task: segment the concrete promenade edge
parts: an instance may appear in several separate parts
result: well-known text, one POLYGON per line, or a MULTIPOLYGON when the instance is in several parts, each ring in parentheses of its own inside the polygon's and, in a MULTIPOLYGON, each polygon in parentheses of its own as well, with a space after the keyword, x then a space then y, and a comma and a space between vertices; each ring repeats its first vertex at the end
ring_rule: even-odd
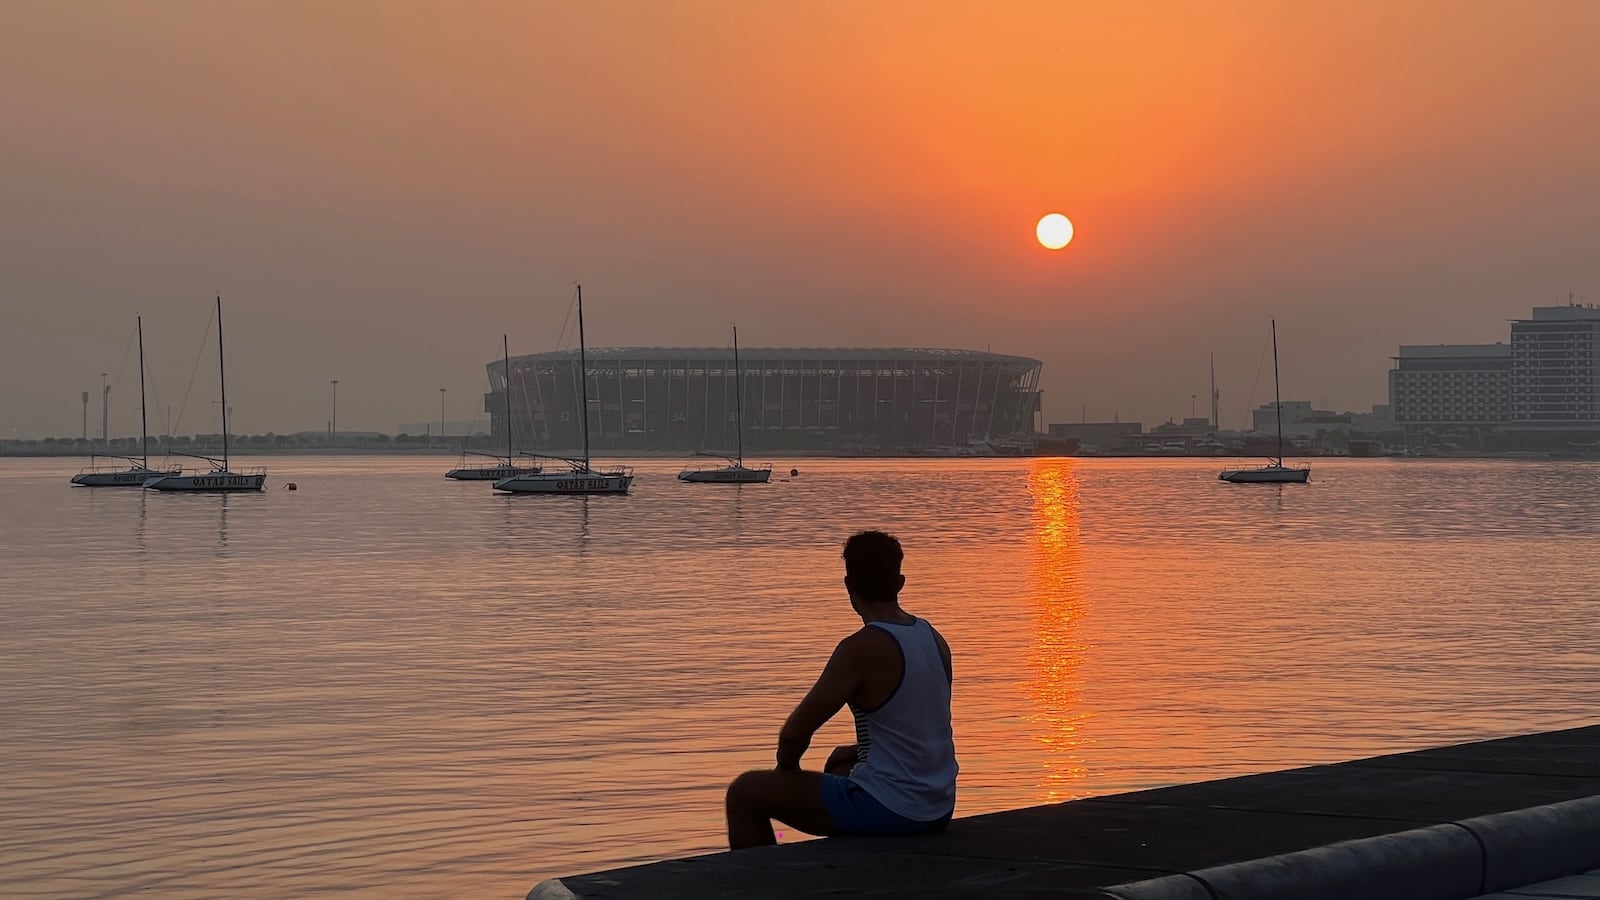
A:
POLYGON ((1600 868, 1600 725, 1060 803, 956 819, 945 834, 898 838, 834 838, 647 864, 541 882, 528 895, 529 900, 609 900, 619 898, 983 897, 987 898, 1092 897, 1125 900, 1332 900, 1336 898, 1462 900, 1600 868))

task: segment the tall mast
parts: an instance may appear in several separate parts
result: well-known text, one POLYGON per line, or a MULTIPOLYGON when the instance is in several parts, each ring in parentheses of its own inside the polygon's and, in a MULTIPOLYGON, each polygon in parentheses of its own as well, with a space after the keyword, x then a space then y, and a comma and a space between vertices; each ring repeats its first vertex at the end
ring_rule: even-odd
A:
POLYGON ((514 468, 515 464, 513 455, 511 385, 511 368, 509 362, 508 337, 503 333, 503 346, 505 377, 505 399, 507 446, 508 452, 507 461, 508 467, 514 468))
POLYGON ((1219 396, 1216 388, 1214 358, 1214 353, 1212 353, 1210 362, 1211 422, 1213 437, 1220 428, 1219 402, 1219 396))
POLYGON ((138 334, 140 373, 141 417, 142 450, 143 456, 142 467, 148 470, 148 440, 145 390, 145 375, 144 352, 142 340, 142 316, 136 318, 138 334))
POLYGON ((229 469, 228 456, 228 407, 226 398, 225 375, 225 365, 223 359, 223 328, 220 295, 217 295, 216 303, 219 347, 219 376, 221 391, 222 422, 223 458, 223 471, 229 469))
POLYGON ((1278 353, 1276 339, 1275 319, 1272 319, 1272 336, 1274 363, 1275 401, 1277 423, 1278 461, 1280 468, 1283 464, 1283 440, 1281 394, 1281 387, 1279 380, 1278 353))
POLYGON ((736 324, 733 328, 733 345, 736 374, 737 441, 737 456, 736 465, 742 468, 742 370, 740 365, 737 338, 737 329, 736 324))
POLYGON ((577 298, 578 326, 580 342, 580 375, 582 407, 580 411, 580 418, 582 426, 583 448, 583 471, 587 473, 590 469, 590 454, 587 401, 587 372, 581 285, 577 284, 577 298))

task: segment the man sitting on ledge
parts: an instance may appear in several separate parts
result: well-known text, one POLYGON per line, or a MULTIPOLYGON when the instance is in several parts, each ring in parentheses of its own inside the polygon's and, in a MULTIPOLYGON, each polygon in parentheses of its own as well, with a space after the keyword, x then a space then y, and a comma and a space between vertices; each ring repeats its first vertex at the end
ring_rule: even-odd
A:
POLYGON ((951 723, 952 664, 949 647, 932 625, 900 608, 902 548, 897 539, 883 532, 867 531, 851 536, 843 551, 846 574, 844 581, 853 610, 861 617, 864 626, 840 642, 813 688, 790 715, 779 735, 775 769, 748 771, 730 784, 725 802, 730 850, 776 843, 771 819, 816 835, 904 835, 944 830, 954 809, 957 768, 951 723), (801 770, 800 761, 817 731, 847 703, 854 718, 857 744, 836 747, 822 772, 801 770))

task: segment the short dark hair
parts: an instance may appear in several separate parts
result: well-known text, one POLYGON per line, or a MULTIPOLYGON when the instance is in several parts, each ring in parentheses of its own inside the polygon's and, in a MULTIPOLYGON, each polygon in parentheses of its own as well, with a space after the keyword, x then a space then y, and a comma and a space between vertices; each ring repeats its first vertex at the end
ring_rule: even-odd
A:
POLYGON ((845 544, 843 552, 848 587, 860 598, 869 602, 893 601, 897 598, 902 582, 900 578, 903 552, 900 542, 893 536, 882 531, 870 530, 853 534, 845 544))

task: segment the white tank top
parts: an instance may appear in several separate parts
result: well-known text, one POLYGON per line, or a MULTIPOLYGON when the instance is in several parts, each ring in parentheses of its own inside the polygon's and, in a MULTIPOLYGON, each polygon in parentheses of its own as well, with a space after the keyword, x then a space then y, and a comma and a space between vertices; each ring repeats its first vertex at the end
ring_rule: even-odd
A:
POLYGON ((951 684, 930 625, 919 617, 909 624, 878 622, 869 623, 890 633, 899 644, 903 662, 902 678, 896 691, 879 707, 868 712, 850 703, 855 721, 859 760, 848 776, 888 810, 913 821, 924 822, 939 820, 954 810, 957 767, 951 723, 951 684))

